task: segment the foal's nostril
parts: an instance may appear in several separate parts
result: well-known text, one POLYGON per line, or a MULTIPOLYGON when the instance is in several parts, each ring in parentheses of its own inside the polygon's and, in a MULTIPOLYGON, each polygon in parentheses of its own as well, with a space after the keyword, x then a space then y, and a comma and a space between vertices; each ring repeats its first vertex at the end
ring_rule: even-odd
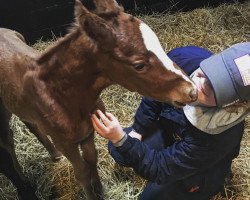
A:
POLYGON ((196 101, 198 97, 198 93, 197 89, 191 89, 191 91, 189 93, 190 98, 194 101, 196 101))

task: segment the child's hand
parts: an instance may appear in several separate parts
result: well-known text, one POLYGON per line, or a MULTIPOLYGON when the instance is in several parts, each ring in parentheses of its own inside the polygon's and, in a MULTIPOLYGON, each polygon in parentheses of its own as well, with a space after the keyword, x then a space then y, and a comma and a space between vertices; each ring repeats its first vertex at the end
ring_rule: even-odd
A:
POLYGON ((106 111, 105 115, 102 111, 98 110, 97 109, 97 113, 102 121, 102 122, 100 121, 96 115, 97 114, 92 114, 91 117, 92 122, 95 129, 98 133, 100 135, 105 138, 109 140, 114 144, 119 142, 124 136, 125 133, 124 133, 122 128, 119 122, 116 117, 114 117, 111 113, 107 113, 106 111))

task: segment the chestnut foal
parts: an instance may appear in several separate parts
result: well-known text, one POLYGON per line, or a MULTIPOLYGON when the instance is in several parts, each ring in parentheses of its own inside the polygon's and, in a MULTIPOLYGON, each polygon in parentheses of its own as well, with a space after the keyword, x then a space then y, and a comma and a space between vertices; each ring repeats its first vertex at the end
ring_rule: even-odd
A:
POLYGON ((196 100, 197 96, 196 88, 190 80, 165 54, 154 32, 142 21, 128 14, 124 13, 115 0, 95 0, 96 11, 90 12, 82 5, 80 1, 76 0, 75 5, 75 11, 76 23, 68 35, 60 40, 54 45, 41 54, 25 44, 20 34, 7 29, 0 29, 0 117, 1 121, 0 128, 0 169, 17 187, 20 198, 25 199, 36 199, 34 191, 26 181, 21 171, 15 154, 12 134, 8 124, 12 112, 27 124, 31 131, 35 133, 53 155, 57 153, 47 139, 47 134, 51 137, 55 146, 72 164, 76 179, 83 185, 88 199, 103 199, 102 188, 97 171, 97 157, 94 142, 94 131, 88 114, 98 109, 105 109, 99 97, 102 90, 112 84, 118 84, 132 91, 136 91, 143 95, 178 106, 182 106, 196 100), (80 146, 84 154, 80 154, 78 146, 80 146))

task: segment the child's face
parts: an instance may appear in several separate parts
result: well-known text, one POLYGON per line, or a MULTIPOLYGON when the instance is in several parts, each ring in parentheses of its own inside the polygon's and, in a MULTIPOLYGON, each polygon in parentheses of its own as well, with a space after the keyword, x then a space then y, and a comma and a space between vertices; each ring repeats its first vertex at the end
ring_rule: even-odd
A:
POLYGON ((199 67, 192 75, 192 77, 191 77, 193 81, 197 87, 198 91, 198 98, 196 102, 192 105, 212 106, 216 106, 216 104, 214 92, 211 84, 207 77, 205 75, 199 67))

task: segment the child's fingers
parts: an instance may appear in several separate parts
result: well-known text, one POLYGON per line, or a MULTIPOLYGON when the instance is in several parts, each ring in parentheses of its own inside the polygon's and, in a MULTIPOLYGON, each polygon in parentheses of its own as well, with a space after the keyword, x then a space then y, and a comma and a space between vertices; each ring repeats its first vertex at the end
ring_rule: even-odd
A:
POLYGON ((114 121, 116 119, 114 115, 110 113, 106 112, 106 115, 110 121, 114 121))
POLYGON ((97 110, 98 115, 99 115, 102 120, 104 124, 104 125, 108 126, 110 123, 110 121, 104 114, 101 110, 97 110))
POLYGON ((96 130, 96 132, 100 134, 101 132, 101 130, 97 127, 96 123, 92 120, 94 129, 96 130))
POLYGON ((94 113, 91 117, 91 119, 93 123, 93 125, 96 131, 101 134, 107 132, 107 129, 103 124, 97 117, 94 113))

